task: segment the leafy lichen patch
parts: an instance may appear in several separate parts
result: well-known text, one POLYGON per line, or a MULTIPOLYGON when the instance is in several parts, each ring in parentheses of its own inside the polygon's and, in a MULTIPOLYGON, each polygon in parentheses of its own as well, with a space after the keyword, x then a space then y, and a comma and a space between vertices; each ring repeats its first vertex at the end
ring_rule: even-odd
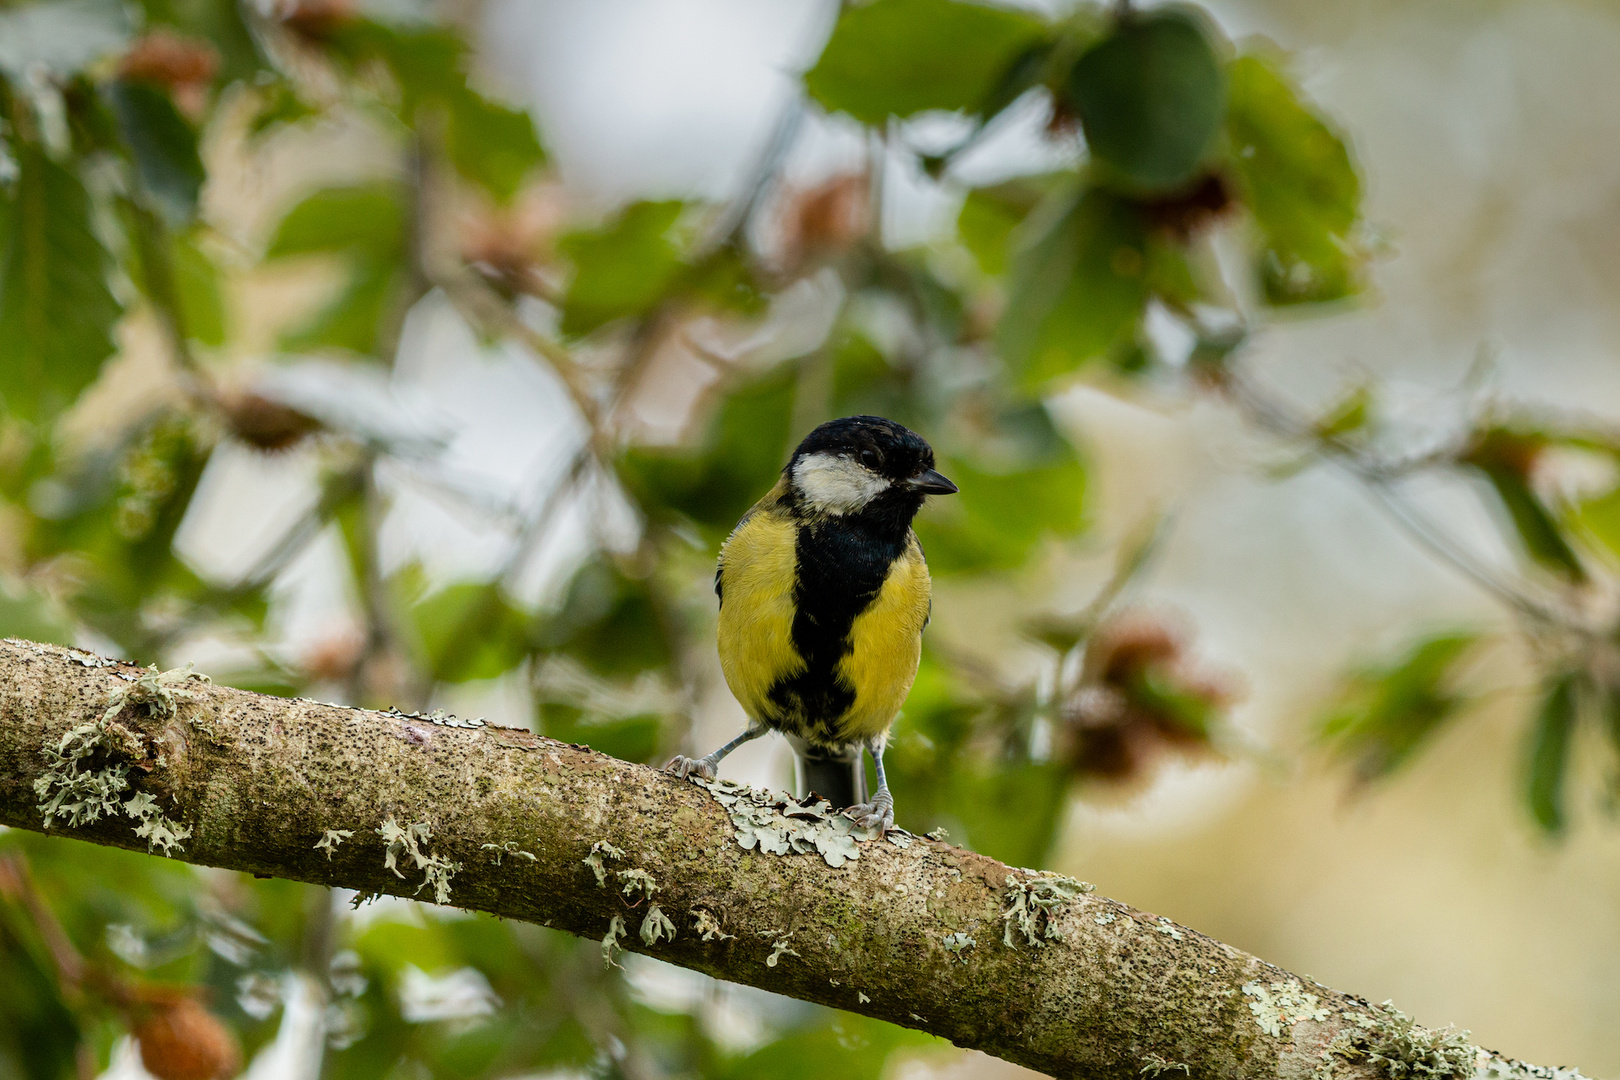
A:
POLYGON ((1139 1070, 1139 1075, 1157 1077, 1166 1072, 1178 1071, 1190 1077, 1191 1069, 1188 1064, 1169 1060, 1156 1053, 1149 1053, 1143 1057, 1144 1064, 1139 1070))
POLYGON ((135 830, 136 836, 148 840, 148 851, 161 850, 166 857, 175 849, 182 849, 181 841, 190 837, 191 829, 166 817, 157 808, 156 800, 150 793, 140 792, 130 798, 124 805, 124 812, 138 821, 135 830))
POLYGON ((649 908, 640 928, 639 935, 646 945, 651 946, 662 940, 673 940, 676 935, 676 927, 655 902, 649 908))
POLYGON ((462 865, 435 854, 424 852, 421 848, 432 838, 431 826, 425 821, 402 827, 391 813, 375 832, 385 840, 384 867, 402 879, 406 876, 397 865, 401 857, 408 858, 415 869, 423 870, 424 878, 417 891, 432 885, 435 903, 448 904, 451 894, 450 881, 454 874, 462 869, 462 865))
POLYGON ((518 857, 526 858, 531 862, 538 862, 537 856, 528 851, 518 848, 515 842, 507 841, 501 844, 487 843, 480 846, 480 850, 493 850, 495 854, 494 859, 495 865, 500 866, 504 856, 509 854, 518 857))
POLYGON ((119 714, 127 707, 143 707, 153 716, 165 720, 177 714, 179 701, 194 696, 185 684, 209 679, 195 672, 188 667, 160 673, 155 666, 112 692, 102 716, 73 727, 57 740, 47 742, 40 748, 48 767, 33 783, 46 829, 62 817, 72 828, 121 813, 135 820, 135 835, 148 841, 149 850, 171 855, 191 833, 190 828, 161 814, 151 793, 139 792, 125 799, 131 767, 148 755, 143 736, 118 721, 119 714))
POLYGON ((633 903, 639 902, 638 895, 640 900, 650 900, 660 888, 655 878, 645 870, 638 868, 615 872, 615 877, 619 880, 621 893, 633 903))
MULTIPOLYGON (((1369 1013, 1357 1013, 1350 1017, 1356 1028, 1342 1033, 1327 1047, 1313 1080, 1332 1080, 1336 1060, 1367 1062, 1389 1080, 1459 1080, 1466 1077, 1494 1075, 1488 1062, 1483 1068, 1479 1060, 1485 1055, 1469 1040, 1469 1032, 1449 1028, 1435 1030, 1421 1027, 1387 1000, 1369 1013)), ((1523 1075, 1510 1070, 1500 1074, 1505 1077, 1523 1075)))
POLYGON ((329 829, 324 832, 322 838, 313 845, 315 849, 325 851, 327 857, 330 862, 332 854, 341 843, 353 836, 353 830, 341 830, 329 829))
POLYGON ((789 944, 790 935, 779 938, 773 942, 772 951, 768 956, 765 962, 767 967, 775 968, 782 956, 787 955, 799 957, 799 953, 791 948, 789 944))
POLYGON ((693 912, 694 919, 693 930, 700 935, 701 941, 710 942, 718 940, 736 940, 736 935, 725 933, 719 922, 712 913, 703 909, 698 909, 693 912))
POLYGON ((619 915, 614 915, 611 919, 608 929, 602 940, 601 949, 605 967, 621 966, 614 959, 614 951, 624 951, 620 943, 626 932, 625 920, 619 915))
POLYGON ((1005 880, 1007 908, 1002 914, 1004 925, 1003 943, 1009 947, 1017 947, 1017 935, 1022 935, 1026 943, 1039 946, 1050 940, 1064 941, 1063 934, 1052 919, 1053 910, 1095 889, 1095 885, 1062 875, 1014 870, 1005 880))
POLYGON ((860 857, 859 842, 878 838, 880 830, 860 826, 825 800, 802 802, 782 793, 766 791, 724 780, 706 781, 694 780, 728 811, 737 843, 745 850, 754 850, 777 855, 818 853, 830 867, 837 868, 860 857))
POLYGON ((1324 1021, 1330 1014, 1317 996, 1306 991, 1301 983, 1294 979, 1283 979, 1266 984, 1252 980, 1241 987, 1243 994, 1253 999, 1248 1005, 1262 1031, 1271 1036, 1279 1038, 1296 1023, 1305 1020, 1324 1021))
POLYGON ((599 887, 607 887, 607 872, 605 866, 605 859, 623 859, 625 854, 623 850, 604 840, 593 843, 589 854, 581 861, 591 868, 599 887))
POLYGON ((483 718, 460 718, 440 708, 427 713, 418 711, 404 712, 393 707, 382 714, 397 718, 420 720, 443 727, 469 729, 485 727, 488 722, 483 718))
POLYGON ((966 962, 965 958, 960 955, 977 944, 976 939, 965 932, 955 932, 945 936, 942 942, 943 948, 949 953, 966 962))

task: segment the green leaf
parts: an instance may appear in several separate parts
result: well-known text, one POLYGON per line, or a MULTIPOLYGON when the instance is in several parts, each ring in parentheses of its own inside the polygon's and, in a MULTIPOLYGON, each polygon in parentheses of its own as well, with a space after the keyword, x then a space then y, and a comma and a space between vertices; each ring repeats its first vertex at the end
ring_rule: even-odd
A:
POLYGON ((103 360, 113 352, 112 330, 122 310, 107 285, 110 257, 92 227, 90 199, 76 174, 48 159, 37 146, 13 143, 19 169, 14 199, 6 211, 0 251, 0 393, 8 410, 23 419, 42 423, 70 405, 99 374, 103 360))
POLYGON ((206 345, 217 347, 224 344, 227 332, 225 306, 217 268, 190 236, 177 235, 173 238, 171 252, 171 267, 175 292, 186 333, 206 345))
POLYGON ((829 111, 844 111, 865 124, 882 125, 890 115, 904 117, 928 110, 977 112, 1003 81, 1018 59, 1048 32, 1044 21, 1022 11, 954 0, 875 0, 866 4, 845 6, 816 65, 804 76, 808 93, 829 111))
POLYGON ((1615 557, 1620 557, 1620 486, 1602 496, 1582 502, 1576 510, 1576 519, 1580 525, 1615 557))
POLYGON ((150 201, 172 226, 189 222, 195 214, 197 201, 206 173, 198 153, 196 132, 175 108, 168 94, 155 85, 117 78, 104 89, 123 138, 135 162, 137 176, 150 201))
POLYGON ((470 91, 453 94, 446 137, 450 159, 461 174, 480 185, 502 202, 509 200, 526 177, 546 159, 531 119, 527 112, 492 102, 470 91))
POLYGON ((1580 672, 1570 672, 1552 682, 1543 699, 1532 733, 1527 755, 1525 796, 1532 815, 1538 825, 1548 833, 1560 833, 1566 824, 1564 805, 1564 785, 1579 703, 1580 672))
POLYGON ((510 198, 524 178, 546 158, 528 113, 489 100, 467 85, 468 52, 466 44, 454 33, 438 26, 394 26, 362 18, 343 28, 333 39, 333 48, 356 64, 379 58, 393 73, 400 92, 400 110, 405 124, 415 126, 423 106, 443 110, 447 148, 451 161, 462 175, 483 187, 502 202, 510 198))
POLYGON ((1321 735, 1342 753, 1355 758, 1359 777, 1365 781, 1388 775, 1411 758, 1415 751, 1470 699, 1452 685, 1457 664, 1479 639, 1478 634, 1452 631, 1419 641, 1390 663, 1366 668, 1352 676, 1339 702, 1321 723, 1321 735))
POLYGON ((334 349, 366 355, 374 354, 377 350, 379 329, 399 298, 403 283, 400 265, 368 259, 358 260, 352 269, 349 281, 337 298, 307 321, 281 336, 280 347, 290 352, 304 352, 334 349))
POLYGON ((530 618, 510 602, 498 587, 486 582, 460 582, 440 589, 411 606, 412 619, 436 680, 455 682, 494 678, 517 666, 527 655, 530 618))
POLYGON ((312 254, 349 254, 351 275, 341 294, 312 318, 283 337, 281 347, 295 351, 335 348, 368 355, 376 350, 378 330, 401 291, 406 223, 402 192, 396 184, 382 182, 365 185, 325 189, 308 196, 283 217, 267 250, 266 259, 312 254))
POLYGON ((958 237, 988 276, 1001 276, 1008 269, 1012 236, 1018 225, 1058 186, 1064 174, 1051 174, 1043 176, 1022 177, 989 187, 971 190, 965 199, 957 220, 958 237))
POLYGON ((1261 237, 1260 277, 1266 302, 1277 305, 1339 300, 1361 289, 1361 256, 1353 235, 1360 213, 1361 184, 1346 143, 1325 118, 1304 103, 1281 74, 1257 56, 1243 56, 1229 66, 1226 128, 1231 164, 1261 237))
POLYGON ((672 513, 692 520, 707 530, 709 536, 717 545, 747 509, 773 486, 789 456, 795 368, 785 366, 731 390, 706 426, 700 445, 677 449, 631 448, 619 459, 618 474, 646 513, 667 519, 672 513))
POLYGON ((1133 336, 1149 295, 1147 231, 1137 211, 1129 202, 1093 187, 1045 203, 1018 229, 1019 249, 1014 259, 1007 308, 998 326, 1001 353, 1024 389, 1035 390, 1133 336))
POLYGON ((1461 460, 1479 471, 1493 487, 1526 551, 1535 562, 1572 582, 1585 581, 1586 571, 1564 532, 1560 518, 1533 488, 1530 479, 1535 461, 1551 440, 1545 432, 1498 427, 1480 432, 1461 460))
POLYGON ((539 732, 560 741, 584 745, 620 760, 635 762, 651 762, 656 758, 662 746, 662 720, 656 715, 616 717, 588 713, 576 706, 546 702, 540 709, 539 732))
POLYGON ((1114 32, 1079 57, 1064 87, 1067 100, 1080 117, 1089 152, 1105 179, 1135 193, 1163 192, 1182 186, 1194 178, 1219 133, 1224 104, 1224 75, 1207 18, 1194 9, 1165 6, 1123 17, 1114 32))
POLYGON ((1045 538, 1073 538, 1084 526, 1085 469, 1072 450, 1052 462, 1009 471, 993 471, 956 457, 945 457, 943 468, 960 489, 959 495, 933 501, 917 519, 916 528, 933 572, 938 575, 1013 570, 1023 565, 1045 538))
POLYGON ((648 582, 627 576, 606 558, 588 562, 574 575, 560 610, 542 622, 536 636, 541 648, 570 655, 600 675, 629 675, 662 667, 673 659, 648 582))
POLYGON ((402 193, 398 185, 390 182, 377 182, 360 186, 327 188, 313 193, 295 206, 282 218, 266 252, 268 259, 315 253, 344 252, 360 253, 380 260, 395 260, 403 250, 406 212, 402 193))
POLYGON ((261 73, 270 74, 272 69, 260 52, 243 14, 243 5, 237 0, 140 0, 140 7, 145 14, 144 25, 149 28, 160 25, 172 26, 187 36, 209 43, 220 57, 219 79, 223 84, 250 78, 261 73))
POLYGON ((681 271, 680 252, 672 231, 685 206, 679 201, 635 202, 622 210, 615 219, 597 229, 570 234, 561 240, 558 248, 574 263, 574 275, 563 303, 561 330, 567 335, 583 335, 617 318, 638 314, 650 309, 664 295, 681 271))

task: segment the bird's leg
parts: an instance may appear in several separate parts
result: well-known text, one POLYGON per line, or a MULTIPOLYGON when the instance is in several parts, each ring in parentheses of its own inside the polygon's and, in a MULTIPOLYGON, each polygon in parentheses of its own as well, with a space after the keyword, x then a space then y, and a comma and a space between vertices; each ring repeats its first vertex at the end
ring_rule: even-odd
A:
POLYGON ((881 836, 894 826, 893 798, 887 783, 883 762, 884 745, 880 738, 867 741, 866 746, 874 761, 877 779, 877 790, 870 802, 849 808, 846 812, 860 827, 877 829, 881 836))
POLYGON ((665 767, 665 771, 684 779, 698 777, 705 780, 714 780, 719 762, 736 748, 767 733, 770 729, 762 725, 751 726, 740 735, 708 755, 696 759, 677 754, 665 767))

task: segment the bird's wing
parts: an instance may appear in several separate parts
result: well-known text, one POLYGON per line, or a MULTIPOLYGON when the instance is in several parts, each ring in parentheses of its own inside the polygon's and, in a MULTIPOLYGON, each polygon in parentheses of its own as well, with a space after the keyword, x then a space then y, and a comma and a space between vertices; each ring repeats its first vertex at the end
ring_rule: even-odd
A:
POLYGON ((714 588, 720 607, 724 603, 723 580, 725 565, 725 550, 730 541, 754 515, 764 509, 776 506, 786 490, 786 479, 780 480, 771 490, 744 513, 722 547, 717 563, 714 588))

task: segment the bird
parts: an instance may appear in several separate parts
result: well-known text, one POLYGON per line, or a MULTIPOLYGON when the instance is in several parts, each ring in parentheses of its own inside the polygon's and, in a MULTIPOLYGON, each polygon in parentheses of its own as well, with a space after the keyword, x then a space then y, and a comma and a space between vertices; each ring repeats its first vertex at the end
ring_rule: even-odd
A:
POLYGON ((933 449, 918 433, 883 417, 860 415, 826 421, 810 432, 794 450, 774 487, 746 512, 721 547, 715 579, 719 608, 717 645, 724 677, 750 721, 744 733, 704 757, 674 756, 665 770, 685 779, 714 780, 719 762, 738 747, 775 729, 789 739, 799 759, 801 791, 821 795, 865 828, 886 832, 894 826, 894 805, 882 762, 888 733, 915 680, 921 656, 921 636, 931 614, 931 579, 912 523, 928 496, 954 494, 959 488, 936 469, 933 449), (874 760, 878 791, 867 801, 862 749, 874 760))

